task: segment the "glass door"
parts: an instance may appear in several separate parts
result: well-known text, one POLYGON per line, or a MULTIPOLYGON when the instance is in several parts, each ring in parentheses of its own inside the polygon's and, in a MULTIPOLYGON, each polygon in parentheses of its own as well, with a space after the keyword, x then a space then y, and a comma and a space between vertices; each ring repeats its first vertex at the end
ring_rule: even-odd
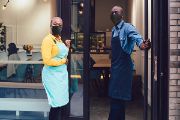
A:
MULTIPOLYGON (((84 1, 82 0, 61 0, 60 4, 58 4, 59 10, 62 12, 57 12, 62 18, 64 22, 64 26, 63 24, 64 30, 62 34, 62 35, 64 39, 70 39, 72 40, 69 57, 69 66, 70 90, 69 88, 70 94, 70 101, 69 108, 67 112, 69 114, 67 114, 69 119, 89 119, 89 101, 88 94, 89 94, 88 90, 89 66, 89 37, 89 21, 90 21, 89 17, 90 13, 89 8, 90 4, 89 0, 84 1)), ((57 4, 59 1, 57 0, 57 4)))
POLYGON ((88 89, 89 69, 89 43, 89 23, 85 23, 85 20, 88 16, 90 11, 86 11, 87 10, 89 5, 84 0, 72 0, 71 3, 71 37, 72 41, 71 56, 71 77, 70 92, 71 96, 70 109, 70 117, 72 118, 76 118, 89 119, 89 110, 88 112, 89 106, 89 102, 88 93, 89 95, 88 89), (79 31, 79 34, 75 34, 78 33, 79 31), (85 9, 86 6, 86 10, 85 9))

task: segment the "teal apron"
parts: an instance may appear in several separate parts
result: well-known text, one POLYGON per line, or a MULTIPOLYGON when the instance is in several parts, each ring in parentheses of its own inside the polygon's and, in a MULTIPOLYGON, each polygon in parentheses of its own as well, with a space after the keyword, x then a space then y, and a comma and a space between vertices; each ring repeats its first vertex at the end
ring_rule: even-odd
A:
MULTIPOLYGON (((42 80, 46 93, 47 93, 48 101, 51 107, 60 107, 66 105, 69 101, 69 94, 68 89, 69 91, 68 84, 68 76, 67 65, 65 64, 58 66, 50 66, 44 65, 42 72, 42 80)), ((67 57, 68 53, 68 49, 65 45, 64 43, 60 42, 56 42, 56 46, 57 45, 60 52, 53 58, 59 60, 66 57, 67 57)))

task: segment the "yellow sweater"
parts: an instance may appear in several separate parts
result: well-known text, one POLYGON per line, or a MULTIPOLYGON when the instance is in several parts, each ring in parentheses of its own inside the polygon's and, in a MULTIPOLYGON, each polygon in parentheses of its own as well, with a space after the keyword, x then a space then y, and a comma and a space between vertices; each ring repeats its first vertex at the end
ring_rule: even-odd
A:
MULTIPOLYGON (((67 59, 65 58, 57 60, 53 59, 53 57, 54 57, 59 53, 57 52, 61 52, 58 50, 58 48, 54 41, 55 39, 57 43, 58 42, 52 34, 47 35, 45 38, 44 38, 41 46, 41 50, 43 62, 45 65, 52 66, 58 66, 64 64, 65 64, 67 59)), ((61 40, 60 42, 62 42, 61 40)))

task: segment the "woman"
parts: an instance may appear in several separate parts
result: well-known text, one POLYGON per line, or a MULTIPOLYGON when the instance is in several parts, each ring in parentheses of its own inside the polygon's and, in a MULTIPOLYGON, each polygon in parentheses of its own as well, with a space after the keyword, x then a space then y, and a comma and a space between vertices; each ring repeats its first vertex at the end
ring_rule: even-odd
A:
POLYGON ((62 117, 62 110, 64 107, 69 101, 68 83, 68 79, 67 64, 66 66, 67 61, 67 57, 69 49, 70 44, 70 40, 67 40, 65 41, 66 45, 62 42, 60 34, 61 32, 63 23, 61 18, 57 17, 55 17, 51 19, 51 25, 50 23, 51 30, 51 34, 47 35, 43 40, 41 48, 42 55, 44 66, 42 72, 42 80, 48 99, 48 101, 51 107, 49 115, 49 120, 60 120, 62 117))

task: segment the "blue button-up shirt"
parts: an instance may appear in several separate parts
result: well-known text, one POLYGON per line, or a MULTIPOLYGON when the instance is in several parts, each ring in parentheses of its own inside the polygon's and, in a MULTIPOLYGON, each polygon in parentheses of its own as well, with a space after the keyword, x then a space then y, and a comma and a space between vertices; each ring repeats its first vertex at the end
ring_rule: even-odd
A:
POLYGON ((121 41, 121 46, 126 53, 131 54, 134 48, 134 44, 136 43, 139 48, 140 46, 143 41, 143 39, 141 35, 139 34, 134 26, 128 23, 126 23, 122 20, 118 25, 113 27, 112 30, 112 37, 116 37, 119 36, 119 40, 121 41))

